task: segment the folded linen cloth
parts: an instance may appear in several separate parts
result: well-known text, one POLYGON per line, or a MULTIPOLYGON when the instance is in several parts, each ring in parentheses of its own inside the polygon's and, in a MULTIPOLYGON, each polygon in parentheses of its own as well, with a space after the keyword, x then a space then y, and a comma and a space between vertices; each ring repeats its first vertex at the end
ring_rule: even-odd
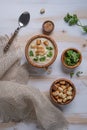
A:
MULTIPOLYGON (((67 124, 68 124, 61 111, 52 105, 52 104, 45 95, 41 93, 38 89, 35 88, 30 85, 25 85, 10 81, 0 81, 0 117, 3 121, 4 122, 15 121, 28 120, 33 121, 37 121, 41 128, 45 130, 64 130, 67 128, 67 124)), ((5 75, 4 75, 9 68, 17 61, 19 57, 14 48, 15 47, 11 47, 8 53, 4 54, 3 51, 3 47, 4 47, 7 40, 8 40, 5 36, 5 40, 2 36, 2 40, 0 40, 0 78, 5 77, 5 75)), ((26 70, 24 69, 27 67, 24 67, 22 71, 21 70, 19 66, 17 69, 17 72, 19 72, 19 80, 16 82, 19 82, 21 74, 20 71, 23 72, 23 74, 26 70)), ((15 73, 12 80, 14 79, 17 73, 15 73)), ((15 66, 14 69, 12 70, 15 70, 15 66)), ((11 76, 10 79, 11 81, 11 76)), ((22 76, 21 78, 23 78, 22 76)))
POLYGON ((18 60, 20 56, 18 55, 16 50, 13 44, 12 45, 6 54, 5 52, 4 54, 3 50, 8 40, 8 38, 9 37, 5 36, 6 37, 0 36, 0 80, 2 77, 11 66, 18 60))
POLYGON ((21 85, 17 83, 14 83, 10 81, 0 81, 0 117, 2 118, 4 122, 12 121, 29 120, 37 120, 40 126, 45 130, 65 130, 67 127, 67 122, 64 117, 62 113, 62 112, 52 105, 52 103, 37 89, 29 85, 21 85))
POLYGON ((13 42, 10 48, 7 53, 4 53, 3 50, 5 46, 9 39, 7 35, 5 36, 0 36, 0 79, 2 80, 11 81, 9 80, 24 84, 28 82, 29 78, 29 72, 28 68, 29 68, 27 63, 25 63, 25 64, 21 66, 20 64, 20 60, 23 54, 20 48, 16 49, 14 45, 15 41, 16 42, 14 39, 14 44, 13 42))

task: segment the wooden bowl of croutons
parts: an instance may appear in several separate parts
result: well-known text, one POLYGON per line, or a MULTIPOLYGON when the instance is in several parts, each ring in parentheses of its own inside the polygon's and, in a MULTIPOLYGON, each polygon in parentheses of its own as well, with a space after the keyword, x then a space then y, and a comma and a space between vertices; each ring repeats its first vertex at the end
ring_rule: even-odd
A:
POLYGON ((67 79, 62 78, 60 79, 59 79, 53 82, 50 89, 50 95, 52 102, 56 105, 60 104, 61 105, 65 105, 70 103, 74 98, 76 94, 76 89, 74 85, 71 81, 67 79))
POLYGON ((56 44, 54 40, 50 37, 45 35, 37 35, 35 36, 34 36, 28 41, 26 46, 25 49, 25 55, 28 62, 29 63, 33 66, 35 67, 42 68, 48 68, 56 59, 58 53, 58 49, 56 44))

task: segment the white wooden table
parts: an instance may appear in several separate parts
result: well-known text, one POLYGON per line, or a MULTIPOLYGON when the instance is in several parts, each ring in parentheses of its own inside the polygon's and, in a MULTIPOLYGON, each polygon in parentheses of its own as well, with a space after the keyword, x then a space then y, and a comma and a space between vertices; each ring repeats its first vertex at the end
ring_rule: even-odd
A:
MULTIPOLYGON (((54 64, 48 69, 50 71, 46 72, 45 70, 39 70, 35 69, 33 73, 30 72, 30 83, 41 90, 43 92, 49 92, 49 89, 52 82, 57 79, 63 77, 70 79, 75 85, 77 90, 77 93, 75 98, 73 102, 66 106, 61 108, 65 115, 67 119, 70 123, 69 130, 87 130, 87 34, 84 34, 79 27, 75 26, 71 27, 66 24, 63 19, 63 18, 67 13, 68 12, 73 14, 76 13, 81 20, 82 23, 87 25, 87 0, 78 0, 80 1, 72 0, 65 0, 67 1, 61 0, 62 1, 58 0, 53 1, 49 0, 13 0, 15 1, 9 0, 0 0, 0 35, 4 35, 6 34, 10 36, 10 34, 14 32, 14 31, 18 25, 17 21, 20 14, 25 11, 29 11, 31 15, 31 19, 30 22, 27 27, 23 28, 19 33, 17 39, 16 47, 20 47, 24 54, 24 48, 28 39, 37 34, 41 34, 42 25, 45 20, 51 20, 55 23, 55 28, 53 32, 50 36, 55 40, 58 46, 58 56, 54 64), (60 59, 62 51, 69 47, 75 47, 79 49, 82 52, 83 58, 82 64, 75 70, 75 73, 79 71, 83 72, 82 76, 78 78, 78 77, 74 76, 71 80, 69 73, 65 73, 62 68, 61 65, 61 61, 60 59), (40 10, 41 8, 45 8, 45 14, 41 15, 40 10)), ((35 124, 28 124, 20 123, 14 126, 10 126, 6 128, 4 126, 0 128, 0 130, 39 130, 37 129, 35 124)))

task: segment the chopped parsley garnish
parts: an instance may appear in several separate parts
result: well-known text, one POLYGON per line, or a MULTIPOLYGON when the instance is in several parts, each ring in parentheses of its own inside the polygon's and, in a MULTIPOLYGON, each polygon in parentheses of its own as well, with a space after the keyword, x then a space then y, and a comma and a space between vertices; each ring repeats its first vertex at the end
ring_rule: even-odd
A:
POLYGON ((46 49, 51 50, 52 50, 54 49, 50 46, 49 48, 47 45, 46 49))
POLYGON ((49 51, 47 55, 47 57, 52 57, 53 54, 52 51, 49 51))
POLYGON ((70 66, 72 66, 76 64, 78 63, 76 62, 78 62, 80 58, 80 54, 77 52, 73 50, 68 50, 65 55, 65 63, 70 66))
POLYGON ((46 60, 46 57, 44 56, 39 59, 42 63, 43 62, 46 60))
POLYGON ((32 60, 37 61, 38 61, 38 57, 36 57, 32 60))
POLYGON ((29 53, 30 56, 34 56, 33 51, 31 49, 29 53))

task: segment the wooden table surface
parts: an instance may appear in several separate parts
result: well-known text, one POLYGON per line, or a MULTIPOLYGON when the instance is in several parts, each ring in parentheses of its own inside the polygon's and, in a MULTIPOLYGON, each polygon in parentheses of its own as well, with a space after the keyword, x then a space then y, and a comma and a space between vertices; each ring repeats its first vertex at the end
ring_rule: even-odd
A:
MULTIPOLYGON (((30 22, 27 27, 21 29, 17 37, 17 41, 15 44, 17 48, 20 47, 24 55, 24 48, 28 39, 37 34, 41 34, 42 32, 42 25, 45 20, 51 20, 55 23, 55 28, 53 32, 50 36, 55 40, 58 46, 58 55, 56 60, 54 64, 48 68, 48 71, 47 71, 43 69, 36 69, 35 67, 34 71, 31 66, 30 77, 30 78, 29 82, 33 85, 38 88, 43 92, 48 94, 51 83, 55 80, 61 78, 65 78, 69 79, 75 84, 77 92, 76 96, 73 102, 68 105, 64 106, 61 107, 62 110, 67 119, 70 123, 69 128, 69 130, 87 130, 87 78, 87 34, 83 33, 81 29, 82 28, 80 28, 76 26, 71 27, 66 24, 63 19, 64 17, 68 12, 72 14, 77 14, 81 21, 84 25, 87 25, 87 0, 77 0, 79 1, 73 0, 65 0, 67 1, 61 0, 53 0, 55 1, 47 0, 13 0, 15 1, 9 0, 0 0, 0 35, 5 35, 6 33, 9 37, 14 31, 18 25, 18 18, 21 13, 25 11, 29 11, 31 15, 31 19, 30 22), (70 73, 63 70, 62 66, 61 65, 61 59, 60 59, 62 51, 67 48, 70 48, 68 47, 73 47, 79 49, 82 53, 83 58, 82 62, 80 66, 74 70, 75 73, 82 70, 83 74, 79 77, 78 78, 75 74, 72 79, 71 77, 70 79, 70 73), (45 13, 41 15, 40 11, 41 7, 45 9, 45 13)), ((13 126, 5 124, 7 128, 6 129, 4 124, 0 126, 0 130, 39 130, 37 129, 35 124, 31 124, 19 123, 13 126)), ((22 61, 24 62, 26 61, 24 56, 23 55, 22 61)))

